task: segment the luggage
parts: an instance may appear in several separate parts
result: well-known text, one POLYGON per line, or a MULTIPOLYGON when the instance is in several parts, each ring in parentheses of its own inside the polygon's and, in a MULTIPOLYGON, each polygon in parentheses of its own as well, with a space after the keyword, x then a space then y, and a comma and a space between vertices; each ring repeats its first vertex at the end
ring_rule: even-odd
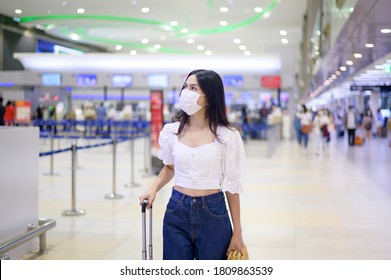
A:
POLYGON ((354 145, 362 145, 363 143, 363 137, 361 136, 355 136, 354 143, 354 145))
POLYGON ((146 259, 152 260, 153 258, 152 236, 152 206, 149 210, 150 214, 149 221, 149 259, 148 257, 146 245, 147 241, 146 240, 146 213, 147 209, 148 201, 146 198, 141 205, 142 209, 142 259, 144 260, 148 260, 146 259))

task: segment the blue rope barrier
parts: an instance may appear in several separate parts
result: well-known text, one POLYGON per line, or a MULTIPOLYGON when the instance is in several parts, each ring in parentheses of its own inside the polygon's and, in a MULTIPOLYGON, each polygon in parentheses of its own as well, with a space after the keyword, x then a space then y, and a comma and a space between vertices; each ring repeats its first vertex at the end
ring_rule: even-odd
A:
POLYGON ((45 156, 59 153, 66 152, 71 150, 71 148, 65 148, 67 149, 62 149, 50 152, 43 152, 39 153, 39 157, 41 157, 45 156))

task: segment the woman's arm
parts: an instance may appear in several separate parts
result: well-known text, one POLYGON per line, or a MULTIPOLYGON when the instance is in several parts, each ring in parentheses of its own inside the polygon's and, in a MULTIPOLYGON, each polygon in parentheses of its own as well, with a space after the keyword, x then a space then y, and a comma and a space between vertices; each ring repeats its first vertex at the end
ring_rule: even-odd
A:
POLYGON ((240 199, 239 194, 233 194, 227 191, 226 194, 230 211, 232 221, 233 225, 233 236, 232 236, 230 244, 227 251, 227 254, 234 248, 241 252, 242 248, 243 250, 244 244, 242 236, 242 231, 240 213, 240 199))
POLYGON ((172 165, 164 165, 158 176, 155 181, 147 192, 146 192, 139 198, 140 200, 140 204, 145 200, 143 199, 148 199, 149 201, 147 208, 151 207, 155 199, 156 195, 156 193, 168 183, 173 178, 175 173, 174 170, 174 166, 172 165))

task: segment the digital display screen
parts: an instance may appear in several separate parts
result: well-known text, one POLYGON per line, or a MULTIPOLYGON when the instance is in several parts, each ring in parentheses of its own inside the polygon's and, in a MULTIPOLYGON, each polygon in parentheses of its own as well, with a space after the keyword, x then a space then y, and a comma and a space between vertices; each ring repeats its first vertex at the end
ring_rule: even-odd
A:
POLYGON ((228 76, 223 76, 223 82, 226 87, 243 87, 243 77, 238 75, 226 75, 228 76))
POLYGON ((43 73, 41 77, 42 85, 45 86, 61 86, 61 74, 57 73, 43 73))
POLYGON ((122 74, 116 74, 112 75, 112 86, 117 87, 128 87, 132 86, 132 82, 133 78, 132 75, 122 74))
POLYGON ((76 77, 76 82, 77 86, 83 87, 87 87, 96 86, 97 82, 97 79, 96 74, 78 74, 76 77))
POLYGON ((158 88, 164 88, 168 87, 168 76, 164 74, 150 74, 152 75, 148 75, 148 80, 147 82, 149 87, 158 88))

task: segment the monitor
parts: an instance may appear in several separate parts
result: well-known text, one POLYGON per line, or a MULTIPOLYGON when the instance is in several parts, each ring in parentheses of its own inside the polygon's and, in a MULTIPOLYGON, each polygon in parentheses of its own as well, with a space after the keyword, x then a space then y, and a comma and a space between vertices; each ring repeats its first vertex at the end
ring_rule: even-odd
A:
POLYGON ((61 86, 61 74, 59 73, 43 73, 41 76, 41 81, 43 86, 61 86))
POLYGON ((148 75, 147 82, 149 87, 158 88, 164 88, 168 87, 168 75, 164 74, 150 74, 152 75, 148 75))
POLYGON ((96 86, 97 82, 97 78, 96 74, 77 74, 76 78, 76 82, 77 86, 83 87, 87 87, 96 86))
POLYGON ((223 76, 223 82, 226 87, 235 87, 239 88, 243 86, 243 77, 239 75, 225 75, 227 76, 223 76))
POLYGON ((113 74, 112 77, 112 86, 115 87, 128 87, 132 86, 132 82, 133 78, 132 75, 124 74, 113 74))

